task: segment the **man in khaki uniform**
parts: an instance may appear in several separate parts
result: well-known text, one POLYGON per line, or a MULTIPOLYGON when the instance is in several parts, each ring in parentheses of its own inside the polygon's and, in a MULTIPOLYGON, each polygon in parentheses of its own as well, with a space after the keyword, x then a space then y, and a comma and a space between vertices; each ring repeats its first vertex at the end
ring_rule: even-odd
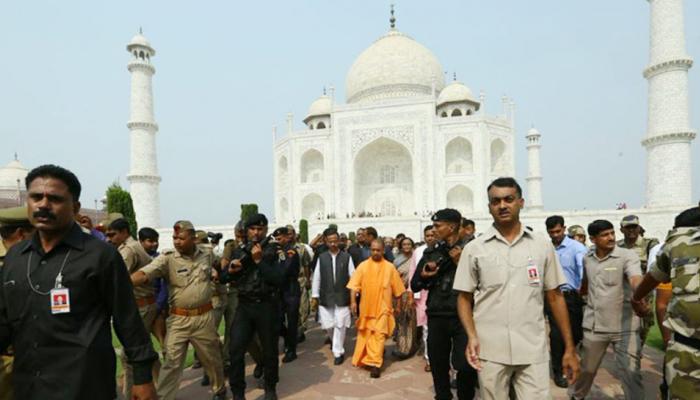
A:
POLYGON ((499 400, 508 398, 511 384, 518 399, 550 399, 548 338, 543 310, 545 297, 564 340, 565 349, 562 361, 562 369, 571 384, 576 380, 579 368, 566 306, 562 293, 557 289, 566 282, 551 241, 546 235, 535 233, 519 221, 519 213, 524 204, 521 188, 513 178, 498 178, 488 186, 489 209, 494 221, 493 225, 465 247, 460 258, 453 288, 460 292, 458 299, 458 311, 460 319, 468 335, 467 360, 479 373, 480 395, 483 400, 499 400))
MULTIPOLYGON (((617 242, 617 246, 632 250, 637 254, 641 264, 641 274, 647 273, 648 257, 650 252, 653 247, 659 244, 659 240, 655 238, 645 238, 643 235, 644 230, 637 215, 628 215, 621 220, 620 229, 624 237, 617 242)), ((649 330, 654 324, 654 313, 648 312, 642 319, 641 323, 640 334, 642 345, 643 346, 649 330)), ((651 292, 647 297, 647 301, 653 301, 653 295, 651 292)))
POLYGON ((166 357, 162 367, 158 383, 158 395, 161 400, 174 400, 182 373, 182 367, 187 351, 188 343, 192 344, 198 354, 207 374, 211 377, 214 400, 225 400, 225 388, 220 343, 214 320, 212 300, 214 288, 210 281, 216 273, 212 266, 215 258, 212 252, 195 244, 195 229, 190 221, 177 221, 173 228, 173 243, 176 250, 165 251, 148 265, 133 274, 132 279, 135 286, 145 285, 155 278, 163 278, 168 282, 170 314, 166 322, 167 330, 165 341, 166 357))
MULTIPOLYGON (((217 329, 217 333, 224 314, 227 303, 227 286, 216 281, 212 280, 211 284, 214 286, 214 293, 212 299, 213 308, 212 312, 214 316, 214 323, 217 329)), ((210 242, 207 232, 200 230, 196 230, 196 243, 197 245, 210 251, 214 254, 214 264, 215 268, 220 268, 220 258, 214 251, 214 247, 210 242)), ((210 377, 205 371, 201 383, 202 386, 208 386, 210 383, 210 377)), ((222 361, 225 354, 222 346, 222 361)), ((198 359, 196 352, 194 356, 198 359)))
MULTIPOLYGON (((107 227, 106 234, 107 241, 116 247, 124 260, 128 273, 132 274, 151 262, 151 258, 142 247, 140 243, 131 236, 129 222, 125 219, 120 217, 110 221, 107 227)), ((144 324, 146 331, 151 333, 154 321, 157 315, 154 293, 154 289, 152 285, 134 286, 134 294, 141 318, 144 324)), ((119 350, 118 354, 122 364, 124 372, 124 379, 123 392, 126 399, 130 399, 133 385, 133 369, 126 359, 125 353, 119 350)), ((157 380, 160 364, 157 359, 153 366, 153 374, 154 380, 157 380)))
MULTIPOLYGON (((0 210, 0 268, 3 266, 5 254, 11 247, 25 239, 29 239, 34 232, 34 228, 30 223, 28 218, 26 206, 9 208, 0 210)), ((6 354, 0 354, 0 400, 12 400, 14 397, 12 385, 12 369, 14 358, 10 349, 6 354)))
POLYGON ((306 340, 305 333, 307 327, 307 323, 311 309, 310 303, 311 275, 310 268, 311 258, 304 244, 298 241, 293 225, 286 225, 291 243, 294 243, 294 247, 299 255, 300 265, 300 269, 298 278, 298 282, 301 289, 301 293, 299 309, 298 330, 298 344, 306 340))
POLYGON ((638 334, 641 320, 634 314, 630 300, 634 289, 638 286, 642 279, 639 259, 633 251, 615 245, 615 230, 613 224, 605 220, 597 220, 588 225, 588 233, 595 248, 584 257, 584 277, 581 290, 588 293, 588 300, 584 310, 582 352, 582 369, 580 379, 574 386, 569 388, 569 395, 575 399, 583 399, 588 393, 592 385, 598 368, 609 345, 612 344, 618 369, 621 373, 623 390, 627 399, 644 399, 644 391, 640 369, 641 353, 641 339, 638 334))

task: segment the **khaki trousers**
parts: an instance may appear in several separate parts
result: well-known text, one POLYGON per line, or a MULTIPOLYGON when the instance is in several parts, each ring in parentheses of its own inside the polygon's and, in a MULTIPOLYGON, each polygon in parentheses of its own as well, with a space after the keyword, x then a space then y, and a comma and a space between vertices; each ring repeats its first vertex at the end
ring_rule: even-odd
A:
POLYGON ((166 357, 160 372, 157 389, 159 400, 174 400, 178 389, 188 346, 191 343, 197 353, 205 371, 211 380, 213 393, 220 393, 225 391, 222 360, 221 355, 221 345, 214 322, 215 316, 211 311, 202 315, 189 317, 174 315, 170 315, 166 321, 167 328, 165 340, 166 357))
POLYGON ((0 355, 0 400, 11 400, 14 398, 12 382, 12 369, 14 357, 7 355, 0 355))
MULTIPOLYGON (((121 362, 124 373, 124 379, 123 392, 126 399, 131 399, 131 391, 134 383, 133 378, 133 368, 127 361, 126 356, 122 348, 119 352, 119 358, 121 362)), ((146 331, 150 335, 157 313, 157 308, 156 304, 151 304, 139 308, 139 312, 146 331)), ((153 376, 155 381, 157 379, 160 368, 160 364, 159 360, 156 360, 153 365, 153 376)))
POLYGON ((528 400, 532 399, 543 400, 551 399, 549 377, 549 362, 521 365, 510 365, 502 364, 486 360, 481 360, 482 370, 478 373, 478 377, 480 386, 480 396, 482 400, 501 400, 509 398, 510 388, 512 385, 516 399, 528 400))
POLYGON ((598 369, 609 345, 612 344, 617 368, 621 375, 622 384, 626 399, 632 399, 636 400, 644 398, 644 389, 640 370, 642 346, 638 331, 622 333, 597 333, 585 329, 581 350, 581 373, 577 381, 573 386, 569 387, 568 394, 577 399, 583 399, 589 392, 598 369))

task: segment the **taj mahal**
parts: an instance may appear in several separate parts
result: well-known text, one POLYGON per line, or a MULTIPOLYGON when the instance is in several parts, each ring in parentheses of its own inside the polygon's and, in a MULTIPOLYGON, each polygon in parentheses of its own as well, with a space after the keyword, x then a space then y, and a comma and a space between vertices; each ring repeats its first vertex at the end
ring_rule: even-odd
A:
MULTIPOLYGON (((515 142, 519 134, 526 138, 528 169, 525 177, 518 177, 525 190, 526 208, 520 218, 527 224, 542 230, 544 218, 555 213, 564 216, 568 225, 586 225, 594 219, 605 218, 617 224, 624 214, 637 214, 649 236, 664 238, 676 214, 699 200, 691 198, 691 143, 697 133, 690 127, 688 73, 694 60, 686 53, 683 0, 649 0, 650 14, 649 64, 639 67, 648 83, 647 131, 638 133, 639 144, 646 149, 646 204, 639 209, 564 211, 543 204, 542 188, 547 182, 540 168, 540 152, 547 149, 540 141, 544 136, 534 128, 522 133, 515 130, 515 102, 505 96, 497 100, 501 112, 496 115, 485 113, 485 93, 475 93, 455 76, 446 78, 441 63, 428 48, 398 29, 392 8, 389 30, 357 56, 345 78, 345 99, 337 99, 333 86, 311 103, 300 130, 290 113, 283 133, 273 127, 271 156, 274 200, 273 226, 308 220, 310 234, 318 233, 333 222, 342 232, 373 225, 383 234, 392 235, 402 232, 418 238, 433 211, 446 207, 458 209, 482 228, 490 224, 485 189, 491 180, 501 176, 515 176, 515 142)), ((169 222, 161 224, 159 189, 161 179, 157 161, 156 137, 159 128, 154 117, 154 92, 152 82, 156 50, 140 31, 126 46, 130 58, 127 66, 131 76, 130 118, 126 124, 130 132, 130 169, 127 176, 139 226, 159 227, 166 247, 170 236, 169 222)), ((0 193, 18 200, 22 194, 16 180, 27 171, 15 160, 0 170, 0 193)), ((197 227, 232 237, 234 221, 222 221, 220 226, 197 227)))

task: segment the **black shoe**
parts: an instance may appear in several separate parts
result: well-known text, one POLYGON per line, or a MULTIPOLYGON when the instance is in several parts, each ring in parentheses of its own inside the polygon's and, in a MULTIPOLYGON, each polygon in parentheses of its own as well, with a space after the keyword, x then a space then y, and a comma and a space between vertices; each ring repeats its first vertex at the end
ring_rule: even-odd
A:
POLYGON ((282 360, 283 363, 288 363, 293 361, 298 358, 297 357, 296 352, 291 351, 287 351, 289 352, 286 352, 282 360))
POLYGON ((210 380, 209 376, 205 373, 200 383, 202 387, 203 386, 209 386, 210 384, 210 380))
POLYGON ((240 395, 233 394, 233 400, 246 400, 244 394, 240 394, 240 395))
POLYGON ((330 337, 326 337, 326 340, 325 338, 324 344, 331 345, 332 343, 332 339, 330 337))
POLYGON ((225 391, 214 395, 212 398, 212 400, 226 400, 226 393, 225 391))
POLYGON ((379 378, 381 374, 380 369, 379 367, 371 367, 370 372, 370 378, 379 378))
POLYGON ((192 366, 193 369, 197 369, 202 368, 202 365, 200 361, 199 360, 195 360, 192 366))
POLYGON ((264 400, 278 400, 277 394, 275 389, 265 389, 264 398, 264 400))
POLYGON ((555 385, 561 388, 567 388, 568 386, 568 382, 566 378, 564 376, 560 375, 555 375, 553 380, 554 380, 555 385))
POLYGON ((334 365, 341 365, 344 361, 344 355, 340 355, 340 356, 334 358, 334 365))
POLYGON ((302 331, 297 337, 297 343, 301 343, 305 341, 306 339, 306 337, 304 333, 302 331))
POLYGON ((262 378, 262 377, 264 373, 264 369, 262 365, 258 364, 255 368, 253 374, 254 378, 258 379, 262 378))

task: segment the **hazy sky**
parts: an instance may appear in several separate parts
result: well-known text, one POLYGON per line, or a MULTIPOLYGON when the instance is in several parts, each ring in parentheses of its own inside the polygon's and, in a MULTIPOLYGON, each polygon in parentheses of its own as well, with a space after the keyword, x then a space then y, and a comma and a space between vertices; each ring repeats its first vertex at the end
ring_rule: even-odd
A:
MULTIPOLYGON (((284 131, 286 112, 293 111, 298 129, 312 101, 321 94, 323 86, 335 85, 337 99, 344 100, 345 75, 357 55, 388 30, 388 1, 147 1, 82 1, 4 2, 0 16, 0 165, 11 161, 15 150, 26 167, 55 162, 76 172, 84 185, 83 205, 91 207, 115 179, 125 186, 129 163, 128 105, 130 77, 126 67, 129 57, 125 47, 140 25, 156 50, 154 85, 161 191, 162 224, 186 217, 196 224, 234 224, 241 202, 257 202, 263 211, 272 213, 272 124, 284 131)), ((415 1, 397 1, 397 27, 433 51, 450 77, 453 72, 476 93, 486 91, 486 113, 500 114, 500 98, 504 93, 515 99, 517 132, 516 171, 519 179, 526 177, 525 133, 532 123, 541 131, 545 208, 550 210, 612 208, 620 200, 636 207, 644 202, 645 152, 640 144, 646 129, 647 84, 641 74, 648 61, 649 5, 643 0, 535 1, 415 1)), ((700 62, 700 1, 686 1, 687 52, 700 62)), ((690 69, 692 127, 700 129, 700 66, 690 69)), ((700 144, 693 142, 694 199, 700 198, 700 144)))

